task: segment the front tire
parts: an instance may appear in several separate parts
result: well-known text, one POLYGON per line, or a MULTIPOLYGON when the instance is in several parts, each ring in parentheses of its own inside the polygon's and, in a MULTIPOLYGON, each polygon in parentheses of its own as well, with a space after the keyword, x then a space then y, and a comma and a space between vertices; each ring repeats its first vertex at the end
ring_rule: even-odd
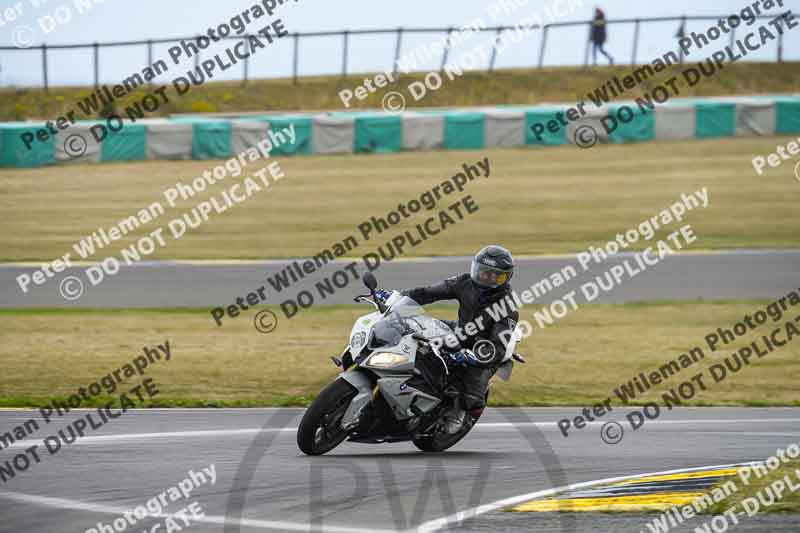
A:
POLYGON ((308 455, 321 455, 331 450, 340 444, 347 437, 347 433, 340 425, 341 419, 357 390, 342 378, 338 378, 323 389, 305 412, 298 428, 297 437, 298 446, 302 452, 308 455))

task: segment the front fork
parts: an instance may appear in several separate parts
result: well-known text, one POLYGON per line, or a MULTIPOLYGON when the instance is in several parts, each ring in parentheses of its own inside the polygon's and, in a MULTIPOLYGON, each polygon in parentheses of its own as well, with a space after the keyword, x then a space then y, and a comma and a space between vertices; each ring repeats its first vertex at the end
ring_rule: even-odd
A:
POLYGON ((368 378, 361 372, 356 369, 352 370, 345 370, 339 374, 339 378, 345 380, 358 391, 356 395, 351 401, 346 411, 341 420, 341 424, 342 428, 349 431, 358 425, 364 409, 371 401, 374 393, 372 384, 368 378))

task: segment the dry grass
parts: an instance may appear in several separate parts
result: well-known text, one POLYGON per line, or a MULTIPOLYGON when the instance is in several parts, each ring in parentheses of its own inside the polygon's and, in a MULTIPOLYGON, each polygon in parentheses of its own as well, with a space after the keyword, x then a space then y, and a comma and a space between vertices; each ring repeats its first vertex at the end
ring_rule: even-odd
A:
MULTIPOLYGON (((292 405, 305 403, 338 372, 327 356, 340 353, 354 319, 367 311, 366 306, 340 306, 310 309, 289 320, 281 318, 276 331, 267 335, 254 331, 252 312, 230 321, 220 328, 214 325, 208 311, 162 310, 70 311, 60 310, 0 311, 3 327, 0 337, 0 405, 37 405, 54 396, 66 396, 132 359, 145 346, 170 341, 173 360, 156 364, 149 373, 159 385, 163 405, 292 405)), ((613 395, 613 389, 639 372, 652 370, 703 342, 703 337, 720 326, 729 326, 759 306, 754 302, 586 305, 545 330, 538 330, 519 347, 529 363, 516 366, 511 382, 496 382, 491 402, 502 405, 588 405, 613 395)), ((713 383, 691 403, 695 405, 799 405, 796 386, 800 377, 800 340, 796 340, 717 385, 713 383)), ((732 345, 679 374, 644 397, 650 401, 734 350, 732 345)), ((453 318, 454 307, 433 307, 432 315, 453 318)), ((745 343, 756 339, 764 332, 759 330, 744 339, 745 343)), ((533 308, 524 308, 520 317, 529 318, 533 308)))
MULTIPOLYGON (((745 138, 724 140, 600 146, 584 151, 570 146, 550 149, 519 149, 283 158, 280 162, 288 177, 204 224, 150 257, 164 259, 284 258, 310 256, 354 234, 361 245, 352 254, 361 255, 429 216, 421 214, 364 243, 356 226, 371 216, 384 216, 400 202, 407 202, 456 173, 463 163, 490 157, 492 177, 469 184, 464 194, 472 194, 480 209, 463 223, 449 227, 447 235, 435 237, 408 252, 411 256, 468 255, 488 242, 501 241, 517 254, 575 252, 602 242, 649 217, 684 194, 707 186, 710 192, 710 209, 692 212, 688 218, 699 238, 696 248, 769 247, 796 247, 800 242, 800 214, 796 200, 800 188, 789 162, 756 177, 750 162, 753 155, 770 153, 778 143, 785 144, 789 138, 745 138)), ((161 191, 179 181, 187 182, 219 162, 190 161, 71 166, 0 170, 0 261, 51 260, 71 250, 73 242, 102 226, 107 228, 156 200, 166 205, 161 191)), ((133 235, 143 235, 193 208, 208 192, 185 201, 133 235)), ((134 240, 128 237, 106 251, 116 254, 134 240)), ((229 178, 213 187, 216 195, 234 182, 229 178)), ((450 195, 440 206, 454 202, 457 195, 450 195)))
MULTIPOLYGON (((623 76, 633 71, 629 66, 611 67, 552 67, 540 69, 505 69, 492 72, 467 72, 453 83, 445 83, 439 91, 430 91, 419 103, 407 97, 409 106, 468 106, 573 102, 616 76, 623 76)), ((255 80, 243 87, 240 82, 211 82, 194 88, 184 96, 177 96, 170 85, 167 91, 169 101, 149 116, 186 112, 259 112, 299 110, 340 110, 344 107, 337 93, 344 89, 352 90, 370 75, 359 74, 346 77, 336 76, 303 77, 297 85, 290 79, 255 80)), ((686 97, 795 92, 800 84, 800 62, 788 62, 780 64, 755 62, 726 65, 720 73, 692 87, 681 86, 681 96, 686 97)), ((54 87, 48 93, 41 89, 0 89, 0 120, 50 119, 77 107, 77 102, 92 93, 93 87, 54 87)), ((379 109, 384 95, 391 90, 405 90, 412 81, 422 81, 425 72, 401 75, 398 83, 370 94, 365 100, 352 99, 351 107, 358 109, 379 109)), ((660 73, 624 95, 625 98, 635 98, 673 76, 681 76, 682 67, 676 66, 660 73)), ((140 100, 150 91, 142 89, 134 92, 117 102, 118 111, 140 100)), ((78 112, 80 119, 93 118, 83 116, 78 112)))
MULTIPOLYGON (((745 511, 763 513, 800 513, 800 490, 791 490, 800 484, 800 460, 796 459, 781 464, 778 468, 759 478, 756 472, 752 471, 746 483, 739 477, 733 478, 737 488, 736 492, 707 510, 707 514, 721 514, 730 509, 735 509, 737 515, 745 511), (777 494, 775 490, 780 491, 779 486, 766 488, 774 483, 784 480, 787 476, 792 485, 785 484, 781 495, 777 494), (776 501, 767 507, 757 496, 760 492, 764 502, 771 503, 773 496, 776 501), (743 506, 744 499, 750 499, 747 503, 743 506)), ((720 485, 725 482, 721 480, 720 485)))

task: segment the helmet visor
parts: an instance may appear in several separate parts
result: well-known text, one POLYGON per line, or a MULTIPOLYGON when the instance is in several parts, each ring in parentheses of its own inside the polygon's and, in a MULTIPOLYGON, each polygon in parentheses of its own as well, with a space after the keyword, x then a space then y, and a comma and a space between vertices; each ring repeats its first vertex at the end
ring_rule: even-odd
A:
POLYGON ((505 284, 509 278, 508 272, 503 270, 486 265, 473 261, 471 269, 471 277, 474 282, 483 287, 492 288, 505 284))

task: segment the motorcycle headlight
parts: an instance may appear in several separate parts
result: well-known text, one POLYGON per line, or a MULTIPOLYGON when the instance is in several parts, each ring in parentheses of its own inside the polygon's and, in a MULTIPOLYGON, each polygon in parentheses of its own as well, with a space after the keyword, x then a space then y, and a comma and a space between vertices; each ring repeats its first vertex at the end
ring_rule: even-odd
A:
POLYGON ((388 368, 398 366, 409 363, 410 360, 408 356, 394 353, 376 353, 371 356, 368 361, 368 365, 381 368, 388 368))

